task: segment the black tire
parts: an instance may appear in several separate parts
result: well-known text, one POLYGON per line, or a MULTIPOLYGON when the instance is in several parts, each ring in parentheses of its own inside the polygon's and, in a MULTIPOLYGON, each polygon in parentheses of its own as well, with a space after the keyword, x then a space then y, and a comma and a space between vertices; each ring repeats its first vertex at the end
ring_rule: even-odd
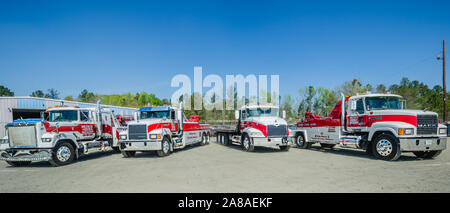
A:
POLYGON ((401 155, 400 144, 397 138, 389 134, 381 134, 371 143, 372 147, 372 152, 375 157, 382 160, 391 161, 397 160, 401 155))
POLYGON ((427 159, 431 159, 436 157, 442 153, 442 150, 438 150, 434 151, 421 151, 413 152, 413 154, 420 158, 427 159))
POLYGON ((217 143, 222 144, 226 146, 230 145, 229 135, 226 133, 217 133, 216 139, 217 141, 217 143))
POLYGON ((113 152, 117 153, 121 152, 119 147, 112 147, 113 151, 113 152))
POLYGON ((170 142, 168 138, 166 137, 164 137, 161 143, 161 150, 157 150, 157 153, 159 157, 164 157, 170 155, 170 142))
POLYGON ((52 157, 49 161, 50 164, 54 166, 63 166, 72 163, 75 158, 75 151, 73 145, 68 142, 61 142, 56 145, 53 150, 52 157))
POLYGON ((330 144, 320 143, 321 147, 324 148, 330 149, 334 148, 336 144, 330 144))
POLYGON ((248 137, 248 135, 244 134, 242 138, 241 144, 245 151, 250 152, 254 151, 254 146, 252 138, 248 137), (246 141, 247 140, 249 141, 246 141))
POLYGON ((199 144, 202 146, 207 144, 207 138, 205 137, 207 137, 205 133, 203 133, 202 136, 201 142, 199 144))
POLYGON ((5 161, 10 165, 15 167, 19 167, 26 166, 32 163, 30 162, 32 161, 5 161))
POLYGON ((289 145, 284 145, 286 146, 279 146, 280 150, 283 151, 287 151, 291 148, 290 147, 289 145))
POLYGON ((295 142, 297 146, 297 148, 302 149, 307 149, 311 148, 312 143, 310 143, 306 142, 304 137, 303 134, 298 134, 295 139, 295 142))
POLYGON ((123 156, 123 157, 127 158, 134 157, 136 153, 136 151, 121 151, 121 152, 123 156))
POLYGON ((208 132, 206 138, 207 139, 206 144, 209 144, 211 139, 211 136, 208 132))

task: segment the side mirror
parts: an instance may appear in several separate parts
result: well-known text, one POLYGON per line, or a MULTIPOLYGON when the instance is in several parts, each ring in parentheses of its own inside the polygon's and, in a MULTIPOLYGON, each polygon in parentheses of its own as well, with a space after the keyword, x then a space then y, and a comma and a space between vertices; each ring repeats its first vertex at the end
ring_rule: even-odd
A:
POLYGON ((239 110, 235 110, 235 119, 238 120, 239 118, 239 110))
POLYGON ((285 119, 286 119, 286 111, 284 109, 282 112, 282 118, 285 119))
POLYGON ((40 112, 40 118, 44 120, 45 120, 45 112, 41 111, 43 112, 40 112))
POLYGON ((139 114, 138 113, 140 112, 134 112, 134 120, 137 121, 139 120, 139 114))
POLYGON ((352 100, 354 101, 351 101, 351 110, 353 110, 351 111, 356 110, 357 106, 356 105, 356 101, 352 100))

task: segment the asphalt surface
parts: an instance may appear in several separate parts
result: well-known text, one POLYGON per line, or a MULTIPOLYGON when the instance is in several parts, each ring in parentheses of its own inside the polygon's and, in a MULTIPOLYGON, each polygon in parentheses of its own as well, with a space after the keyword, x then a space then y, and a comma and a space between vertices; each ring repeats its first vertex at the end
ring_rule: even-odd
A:
POLYGON ((258 148, 252 153, 245 152, 238 146, 227 147, 212 142, 205 146, 194 146, 176 151, 167 157, 160 158, 154 153, 139 153, 133 158, 123 158, 121 154, 108 153, 94 153, 86 155, 73 164, 61 167, 52 167, 46 162, 37 162, 25 167, 11 167, 5 161, 0 161, 0 192, 450 192, 450 151, 446 150, 434 160, 422 160, 409 153, 404 154, 397 161, 389 162, 378 160, 362 151, 346 149, 322 149, 316 146, 309 150, 301 150, 293 147, 287 152, 269 148, 258 148))

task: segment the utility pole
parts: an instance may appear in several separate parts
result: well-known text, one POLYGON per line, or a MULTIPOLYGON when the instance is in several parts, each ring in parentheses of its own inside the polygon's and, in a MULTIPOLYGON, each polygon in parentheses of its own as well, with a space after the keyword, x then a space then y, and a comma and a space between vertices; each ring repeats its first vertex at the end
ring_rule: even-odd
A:
POLYGON ((446 58, 445 49, 445 40, 443 40, 443 86, 444 104, 444 110, 443 114, 444 118, 444 122, 447 122, 447 103, 446 86, 446 72, 445 67, 446 69, 446 65, 445 56, 446 58))
MULTIPOLYGON (((443 115, 444 119, 443 117, 445 124, 447 121, 447 103, 446 86, 446 72, 445 67, 446 69, 445 56, 445 40, 443 40, 443 51, 442 55, 443 67, 443 98, 444 104, 443 115)), ((438 54, 437 59, 440 60, 440 55, 439 56, 438 54)))

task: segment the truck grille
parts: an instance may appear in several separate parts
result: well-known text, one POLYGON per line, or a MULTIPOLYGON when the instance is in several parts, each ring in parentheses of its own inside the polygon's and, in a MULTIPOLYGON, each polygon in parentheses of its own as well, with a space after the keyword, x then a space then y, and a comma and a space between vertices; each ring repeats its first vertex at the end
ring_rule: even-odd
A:
POLYGON ((147 134, 146 125, 130 125, 128 126, 129 138, 130 140, 134 140, 139 139, 137 140, 147 139, 147 134))
POLYGON ((268 125, 267 128, 267 137, 287 137, 287 129, 286 125, 281 125, 277 126, 273 125, 268 125))
POLYGON ((8 137, 10 145, 11 148, 30 147, 37 147, 36 131, 34 126, 14 126, 12 127, 8 127, 8 137))
POLYGON ((435 115, 418 115, 417 118, 417 134, 420 135, 426 135, 437 134, 438 123, 437 122, 437 116, 435 115))

